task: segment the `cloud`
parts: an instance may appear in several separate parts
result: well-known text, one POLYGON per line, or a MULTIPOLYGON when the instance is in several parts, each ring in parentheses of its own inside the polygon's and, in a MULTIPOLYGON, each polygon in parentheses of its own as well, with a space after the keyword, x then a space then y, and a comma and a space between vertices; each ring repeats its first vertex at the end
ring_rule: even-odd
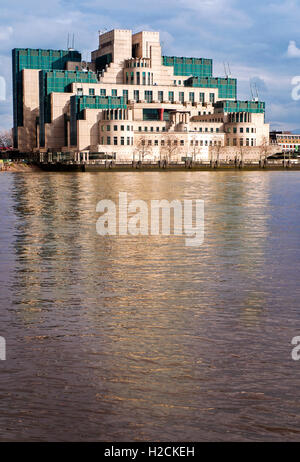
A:
POLYGON ((290 58, 300 58, 300 50, 297 46, 295 41, 290 41, 289 44, 287 52, 287 56, 290 58))
POLYGON ((8 27, 1 27, 0 30, 0 40, 2 41, 9 40, 11 36, 13 33, 13 28, 10 26, 6 26, 8 27))

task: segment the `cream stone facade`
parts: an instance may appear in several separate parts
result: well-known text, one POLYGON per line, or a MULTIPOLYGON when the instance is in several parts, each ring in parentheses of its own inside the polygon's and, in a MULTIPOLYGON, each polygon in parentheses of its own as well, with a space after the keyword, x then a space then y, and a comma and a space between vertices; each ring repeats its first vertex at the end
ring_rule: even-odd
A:
MULTIPOLYGON (((78 56, 68 58, 67 52, 58 51, 65 59, 59 70, 57 61, 51 61, 52 68, 22 69, 22 81, 22 115, 17 104, 18 118, 23 122, 15 127, 15 137, 18 149, 25 152, 60 152, 62 156, 67 153, 72 160, 82 159, 89 160, 113 159, 130 162, 134 160, 155 161, 163 159, 176 162, 191 158, 200 161, 212 160, 214 156, 230 160, 241 154, 249 158, 257 159, 262 148, 269 144, 269 125, 265 123, 265 104, 258 101, 236 101, 236 81, 227 77, 217 79, 212 76, 212 61, 199 58, 162 57, 159 33, 144 31, 133 35, 131 30, 113 30, 99 36, 99 48, 91 53, 91 63, 82 62, 78 56)), ((26 50, 28 55, 36 50, 26 50)), ((38 52, 43 58, 43 49, 38 52)))

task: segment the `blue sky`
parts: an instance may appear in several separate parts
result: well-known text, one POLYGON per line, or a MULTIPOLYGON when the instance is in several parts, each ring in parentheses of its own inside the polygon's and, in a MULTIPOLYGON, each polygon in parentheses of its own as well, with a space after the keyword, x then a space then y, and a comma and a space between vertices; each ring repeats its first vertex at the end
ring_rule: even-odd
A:
POLYGON ((275 129, 300 129, 300 99, 296 102, 292 97, 292 79, 300 75, 300 0, 253 0, 249 3, 244 0, 106 0, 51 0, 47 4, 38 0, 12 0, 8 1, 1 0, 0 33, 0 76, 4 78, 7 84, 5 101, 0 99, 0 129, 12 127, 11 68, 11 49, 15 47, 50 48, 66 48, 68 32, 75 33, 75 48, 82 52, 85 59, 89 52, 97 48, 99 30, 118 28, 131 29, 135 32, 142 30, 153 30, 161 32, 162 54, 214 58, 214 74, 219 77, 224 75, 223 61, 229 62, 232 75, 238 78, 238 99, 250 99, 250 80, 257 83, 260 99, 267 102, 267 121, 275 129))

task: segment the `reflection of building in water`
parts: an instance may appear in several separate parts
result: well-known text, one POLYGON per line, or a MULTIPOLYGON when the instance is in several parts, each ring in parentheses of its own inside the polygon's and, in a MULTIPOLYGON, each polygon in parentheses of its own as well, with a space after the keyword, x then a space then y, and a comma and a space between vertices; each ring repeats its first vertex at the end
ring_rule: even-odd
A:
POLYGON ((222 271, 217 272, 216 279, 216 285, 220 299, 225 306, 234 306, 239 299, 240 313, 245 322, 257 322, 266 302, 265 295, 263 267, 264 269, 266 259, 266 246, 269 235, 268 227, 269 213, 270 176, 258 173, 242 175, 221 173, 218 178, 209 182, 205 204, 205 244, 211 244, 211 251, 219 262, 222 271))
POLYGON ((265 258, 265 244, 267 236, 267 215, 269 176, 261 173, 234 174, 205 172, 200 175, 191 173, 115 174, 113 183, 106 175, 47 175, 21 176, 15 179, 14 196, 16 217, 18 222, 15 246, 17 265, 14 295, 17 304, 26 307, 27 316, 31 311, 40 316, 45 308, 76 306, 80 309, 88 308, 81 316, 90 321, 100 313, 114 317, 123 316, 139 312, 136 302, 137 293, 142 307, 160 306, 166 307, 159 315, 159 321, 168 323, 168 311, 172 304, 185 313, 191 303, 201 314, 214 305, 239 302, 241 315, 251 315, 255 319, 264 302, 261 274, 265 258), (205 201, 205 241, 201 247, 193 249, 185 247, 185 236, 153 237, 100 237, 96 231, 96 223, 99 215, 96 211, 96 203, 105 197, 117 201, 119 191, 127 191, 129 201, 139 198, 149 202, 154 199, 178 199, 178 190, 181 200, 201 198, 205 201), (129 311, 123 310, 124 305, 130 307, 129 311))
POLYGON ((211 59, 162 56, 159 33, 146 31, 134 34, 129 30, 114 30, 99 35, 99 48, 92 52, 91 63, 83 62, 79 52, 71 50, 13 49, 14 145, 21 151, 41 151, 49 161, 65 159, 76 161, 92 161, 109 158, 120 160, 155 160, 163 158, 170 160, 180 160, 192 156, 195 160, 208 159, 214 154, 233 159, 243 151, 244 158, 259 157, 259 146, 269 142, 269 125, 265 123, 265 103, 257 100, 237 101, 237 80, 227 75, 220 77, 213 77, 213 64, 211 59))

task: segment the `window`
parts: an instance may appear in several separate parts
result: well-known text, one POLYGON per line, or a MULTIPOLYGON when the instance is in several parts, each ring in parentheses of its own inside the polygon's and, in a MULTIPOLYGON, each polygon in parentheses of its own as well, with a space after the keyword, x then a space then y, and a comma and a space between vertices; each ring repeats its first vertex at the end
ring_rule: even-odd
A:
POLYGON ((116 125, 114 125, 114 131, 117 131, 118 130, 118 126, 116 125))
POLYGON ((139 126, 138 129, 139 133, 140 132, 142 131, 142 127, 139 126))
POLYGON ((179 101, 182 103, 184 103, 184 92, 179 92, 179 101))
POLYGON ((156 131, 159 132, 159 127, 156 127, 156 131))
POLYGON ((137 85, 140 85, 140 72, 138 72, 136 73, 137 81, 137 85))
POLYGON ((127 137, 127 145, 130 145, 130 137, 127 137))
POLYGON ((172 91, 170 91, 168 95, 170 97, 168 98, 170 102, 174 102, 174 92, 172 91))
POLYGON ((199 95, 199 99, 200 103, 204 103, 205 101, 205 93, 200 93, 199 95))
POLYGON ((125 142, 125 138, 123 137, 121 137, 121 145, 123 145, 124 147, 125 142))
POLYGON ((146 85, 146 72, 143 72, 142 75, 143 81, 143 85, 146 85))
POLYGON ((127 126, 127 131, 130 131, 130 126, 127 126))
POLYGON ((112 89, 112 96, 117 96, 117 89, 112 89))
POLYGON ((233 146, 237 146, 237 140, 235 137, 233 140, 233 146))
POLYGON ((121 125, 121 131, 124 131, 125 128, 124 125, 121 125))
POLYGON ((95 94, 95 90, 93 89, 89 89, 89 96, 94 96, 95 94))
POLYGON ((114 137, 114 145, 117 145, 118 143, 118 138, 116 137, 114 137))
POLYGON ((111 143, 111 138, 109 135, 107 138, 107 145, 110 145, 111 143))
POLYGON ((215 102, 215 94, 214 93, 210 93, 210 103, 214 104, 215 102))
POLYGON ((125 105, 126 104, 128 103, 128 90, 123 90, 123 96, 125 105))
POLYGON ((184 146, 184 140, 180 140, 180 145, 183 146, 184 146))
POLYGON ((139 100, 139 90, 134 90, 134 99, 137 103, 139 100))
POLYGON ((159 102, 163 102, 163 91, 158 91, 158 100, 159 102))
POLYGON ((233 127, 233 133, 236 134, 237 132, 237 127, 233 127))
POLYGON ((165 141, 163 140, 161 140, 161 146, 165 146, 165 141))
POLYGON ((110 125, 107 125, 107 131, 110 131, 110 125))
POLYGON ((240 146, 243 146, 244 145, 243 140, 243 138, 240 138, 240 146))
POLYGON ((194 103, 195 99, 195 97, 194 92, 189 92, 189 101, 193 103, 194 103))
POLYGON ((148 145, 151 146, 152 144, 152 140, 148 140, 148 145))
POLYGON ((243 127, 240 128, 240 133, 243 133, 244 131, 243 127))
POLYGON ((152 103, 153 99, 153 92, 148 90, 146 91, 145 92, 145 98, 146 102, 151 103, 152 103))
POLYGON ((158 146, 158 140, 155 140, 154 144, 156 145, 154 146, 158 146))

